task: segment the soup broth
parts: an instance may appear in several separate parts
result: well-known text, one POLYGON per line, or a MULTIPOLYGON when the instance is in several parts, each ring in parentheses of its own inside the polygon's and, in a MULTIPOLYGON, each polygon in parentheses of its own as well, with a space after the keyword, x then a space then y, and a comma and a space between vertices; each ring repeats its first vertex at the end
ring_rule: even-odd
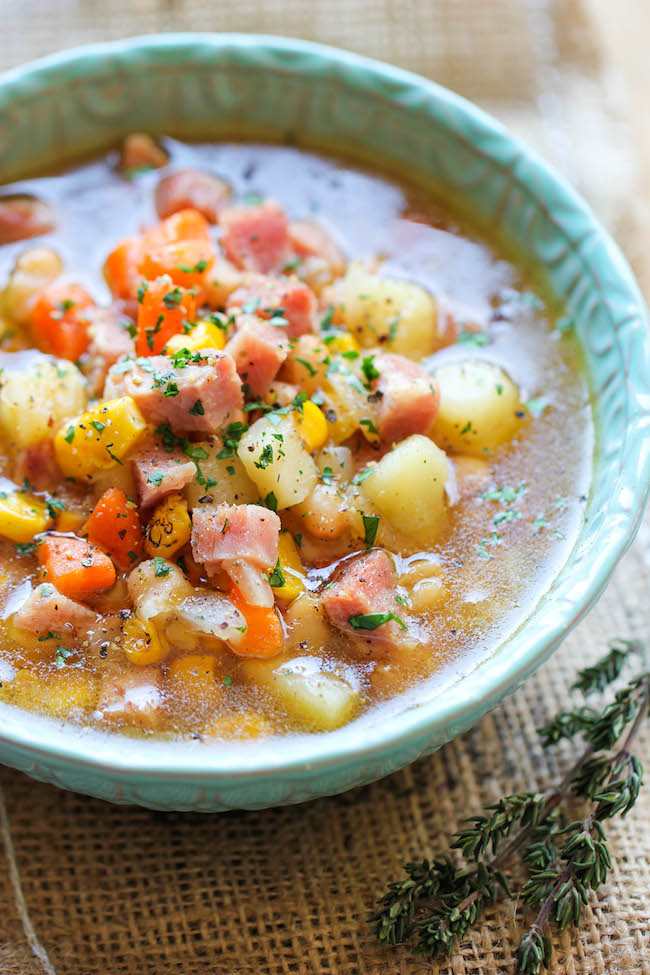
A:
POLYGON ((233 143, 205 145, 132 136, 120 152, 61 173, 7 186, 0 193, 0 445, 3 481, 0 487, 0 696, 20 707, 124 733, 229 739, 330 731, 428 682, 427 694, 437 693, 487 656, 527 617, 565 560, 581 523, 591 471, 592 433, 588 391, 569 321, 548 306, 533 282, 422 190, 337 159, 289 147, 233 143))

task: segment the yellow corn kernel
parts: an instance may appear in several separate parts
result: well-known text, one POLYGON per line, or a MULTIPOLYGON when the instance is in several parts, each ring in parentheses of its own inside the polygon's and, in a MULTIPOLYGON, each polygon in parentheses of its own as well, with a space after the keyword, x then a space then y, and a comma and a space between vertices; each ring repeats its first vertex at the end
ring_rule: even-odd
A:
POLYGON ((278 556, 284 581, 284 585, 272 588, 276 597, 284 600, 291 601, 305 591, 305 573, 296 544, 290 532, 284 531, 280 536, 278 546, 278 556))
POLYGON ((131 616, 125 622, 122 630, 121 643, 122 648, 127 655, 131 663, 141 666, 159 662, 167 656, 169 649, 159 636, 154 623, 150 620, 144 621, 135 616, 131 616))
POLYGON ((355 337, 350 332, 341 332, 335 334, 332 339, 327 341, 328 348, 332 354, 341 354, 349 352, 355 352, 360 354, 361 348, 355 337))
POLYGON ((107 469, 122 463, 123 459, 146 430, 146 423, 132 397, 122 397, 107 401, 101 405, 83 413, 64 424, 57 432, 54 443, 57 460, 64 474, 79 479, 84 479, 98 470, 107 469))
POLYGON ((32 541, 36 535, 45 530, 51 522, 46 505, 29 494, 17 491, 9 493, 0 492, 0 535, 15 542, 24 544, 32 541))
POLYGON ((179 334, 171 337, 165 347, 164 352, 169 355, 173 355, 184 349, 193 352, 204 349, 213 349, 222 350, 226 343, 226 335, 224 331, 209 321, 201 321, 187 334, 179 334))
POLYGON ((84 524, 88 518, 88 513, 80 510, 67 510, 67 509, 57 513, 55 525, 57 531, 62 532, 77 532, 84 524))
POLYGON ((302 405, 302 411, 296 410, 292 411, 293 420, 298 433, 308 452, 319 449, 325 442, 327 438, 327 421, 321 409, 309 400, 302 405))
POLYGON ((167 497, 154 511, 146 531, 145 550, 150 557, 161 556, 168 559, 189 541, 191 533, 191 522, 188 512, 188 502, 179 494, 172 494, 167 497))

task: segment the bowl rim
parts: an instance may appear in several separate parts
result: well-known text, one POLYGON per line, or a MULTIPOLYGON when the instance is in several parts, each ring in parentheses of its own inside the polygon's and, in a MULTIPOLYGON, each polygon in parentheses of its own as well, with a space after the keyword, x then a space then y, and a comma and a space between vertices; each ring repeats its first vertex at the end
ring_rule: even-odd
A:
MULTIPOLYGON (((220 748, 198 749, 184 739, 180 741, 143 740, 81 728, 1 703, 0 744, 4 750, 40 759, 47 757, 66 765, 112 773, 126 779, 131 777, 216 783, 255 778, 311 775, 348 761, 363 762, 391 748, 412 742, 440 744, 468 728, 478 717, 498 705, 544 661, 599 598, 614 567, 629 546, 639 526, 650 486, 650 410, 627 384, 626 405, 637 399, 637 412, 633 423, 628 422, 620 450, 621 468, 635 456, 638 480, 606 539, 597 564, 557 609, 555 624, 521 642, 512 655, 500 653, 485 659, 470 673, 454 681, 444 693, 368 726, 359 743, 343 729, 319 735, 283 738, 281 747, 269 748, 222 742, 220 748), (633 452, 630 443, 632 435, 641 439, 633 452)), ((118 55, 138 58, 175 48, 208 47, 217 55, 232 49, 283 56, 300 55, 322 63, 335 63, 362 87, 389 84, 400 90, 424 95, 469 121, 495 145, 513 147, 528 165, 528 175, 521 185, 530 190, 531 173, 542 188, 536 192, 539 201, 551 187, 554 199, 562 202, 566 212, 578 213, 603 249, 606 260, 645 333, 644 357, 650 378, 650 349, 645 304, 624 256, 586 204, 559 173, 485 111, 441 85, 406 70, 335 47, 294 38, 260 34, 186 32, 142 35, 119 40, 72 47, 0 73, 0 105, 47 83, 56 86, 58 72, 83 73, 93 59, 118 55)), ((499 644, 501 652, 535 616, 539 602, 518 629, 499 644)), ((303 74, 302 64, 290 62, 290 70, 303 74)))

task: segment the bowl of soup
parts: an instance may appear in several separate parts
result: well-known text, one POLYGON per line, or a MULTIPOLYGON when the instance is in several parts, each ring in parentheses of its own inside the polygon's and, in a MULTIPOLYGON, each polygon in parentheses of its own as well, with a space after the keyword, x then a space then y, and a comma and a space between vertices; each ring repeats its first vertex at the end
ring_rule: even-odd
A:
POLYGON ((331 794, 387 775, 465 730, 525 680, 592 605, 636 531, 648 488, 649 352, 645 307, 625 261, 582 201, 540 160, 477 108, 423 78, 343 52, 295 40, 237 35, 168 35, 72 50, 10 72, 0 79, 0 708, 0 760, 40 779, 115 801, 172 809, 256 808, 331 794))

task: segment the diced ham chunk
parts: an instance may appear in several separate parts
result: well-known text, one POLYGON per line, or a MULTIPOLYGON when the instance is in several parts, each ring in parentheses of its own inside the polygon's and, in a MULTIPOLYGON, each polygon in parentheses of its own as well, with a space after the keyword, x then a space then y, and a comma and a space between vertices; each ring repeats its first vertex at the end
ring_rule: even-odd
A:
POLYGON ((300 257, 320 257, 328 265, 333 278, 340 277, 345 273, 346 263, 345 257, 338 246, 322 227, 311 221, 294 221, 289 224, 289 238, 294 252, 300 257))
POLYGON ((134 478, 141 508, 148 508, 156 505, 169 494, 180 492, 192 481, 196 473, 196 466, 176 447, 170 452, 159 444, 154 442, 150 442, 139 448, 131 457, 134 478))
POLYGON ((226 353, 206 350, 195 354, 198 361, 175 367, 167 356, 153 356, 148 359, 122 363, 108 374, 104 395, 106 399, 127 395, 133 398, 147 421, 154 423, 168 423, 174 432, 213 432, 222 426, 242 419, 243 395, 241 382, 232 357, 226 353), (171 389, 177 389, 174 395, 164 395, 171 389))
POLYGON ((151 730, 157 728, 161 722, 163 699, 161 685, 161 677, 159 669, 153 665, 119 671, 112 671, 105 674, 102 683, 96 713, 97 717, 120 724, 126 724, 139 727, 143 730, 151 730))
POLYGON ((84 311, 84 317, 88 324, 88 331, 90 342, 87 352, 87 364, 84 369, 91 395, 98 395, 103 388, 108 370, 121 358, 135 355, 135 342, 126 327, 129 323, 124 313, 124 302, 118 301, 107 307, 94 306, 84 311))
POLYGON ((374 356, 373 364, 380 374, 374 385, 375 393, 379 394, 376 413, 378 430, 383 441, 389 445, 414 434, 427 434, 431 428, 439 407, 439 392, 433 380, 421 366, 401 355, 387 353, 374 356))
POLYGON ((86 607, 63 595, 52 584, 42 583, 34 589, 14 615, 13 620, 15 625, 40 635, 52 632, 63 638, 68 635, 75 635, 86 630, 96 622, 97 618, 96 614, 86 607))
POLYGON ((296 338, 302 335, 316 331, 316 319, 317 303, 313 291, 304 283, 294 278, 275 278, 262 275, 251 274, 241 287, 237 288, 229 297, 226 306, 227 310, 242 308, 250 309, 259 317, 269 318, 279 316, 287 320, 286 332, 290 338, 296 338))
POLYGON ((276 271, 281 271, 291 257, 287 220, 284 211, 275 201, 267 200, 257 206, 234 206, 223 209, 220 216, 220 225, 222 230, 221 245, 226 255, 236 266, 265 274, 276 271))
POLYGON ((0 198, 0 245, 18 241, 47 233, 53 230, 55 226, 54 214, 50 205, 33 197, 16 195, 0 198))
POLYGON ((230 196, 230 188, 226 182, 203 171, 190 169, 182 169, 165 176, 159 182, 155 192, 155 202, 158 215, 162 220, 182 209, 190 208, 198 210, 211 223, 217 223, 219 213, 230 196))
POLYGON ((232 505, 224 504, 194 508, 191 541, 194 559, 210 568, 215 568, 224 561, 244 560, 251 565, 263 571, 270 571, 276 566, 278 557, 278 545, 281 523, 277 513, 258 505, 232 505))
POLYGON ((62 475, 56 459, 53 442, 50 438, 22 449, 17 453, 16 462, 15 479, 17 483, 22 483, 26 480, 33 488, 39 491, 54 491, 62 475))
POLYGON ((401 608, 395 597, 396 573, 392 560, 385 551, 377 549, 349 561, 333 585, 323 592, 322 604, 328 617, 333 625, 364 640, 380 643, 401 643, 403 631, 395 621, 386 622, 374 629, 357 629, 349 622, 350 618, 391 612, 398 616, 401 608))
POLYGON ((270 384, 274 380, 288 353, 288 345, 286 331, 252 315, 243 314, 237 317, 237 331, 227 344, 225 350, 234 359, 238 373, 251 396, 256 397, 265 393, 270 384))

